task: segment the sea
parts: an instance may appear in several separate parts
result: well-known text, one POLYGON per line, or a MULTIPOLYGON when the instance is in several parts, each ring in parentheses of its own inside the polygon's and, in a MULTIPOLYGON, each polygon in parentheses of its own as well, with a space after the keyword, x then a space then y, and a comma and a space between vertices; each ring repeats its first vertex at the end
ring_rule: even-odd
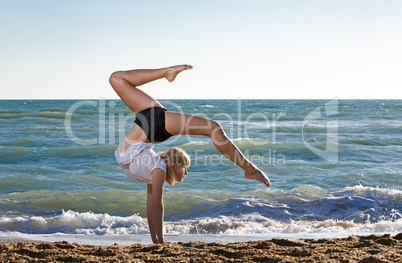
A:
MULTIPOLYGON (((154 145, 155 152, 164 151, 171 147, 181 147, 193 159, 183 182, 164 186, 164 225, 166 239, 221 240, 237 241, 251 239, 325 237, 334 237, 358 234, 394 234, 402 232, 402 100, 345 100, 334 98, 325 100, 159 100, 166 109, 216 120, 245 156, 269 176, 272 185, 269 189, 257 181, 244 179, 242 170, 219 153, 210 139, 204 136, 175 136, 164 142, 154 145)), ((0 100, 0 235, 11 236, 60 238, 75 236, 105 239, 122 237, 128 241, 140 237, 139 242, 151 243, 146 216, 146 184, 134 181, 127 176, 116 162, 114 152, 120 141, 133 125, 135 116, 122 101, 101 98, 88 100, 0 100)))

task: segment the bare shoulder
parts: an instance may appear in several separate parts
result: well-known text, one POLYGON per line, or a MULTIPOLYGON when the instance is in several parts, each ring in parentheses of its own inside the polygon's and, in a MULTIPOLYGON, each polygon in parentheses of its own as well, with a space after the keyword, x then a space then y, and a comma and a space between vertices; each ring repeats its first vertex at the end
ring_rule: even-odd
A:
POLYGON ((159 186, 163 186, 164 183, 166 179, 166 173, 162 169, 156 168, 152 171, 152 185, 155 187, 159 186))
POLYGON ((159 204, 163 206, 163 189, 166 176, 166 173, 162 170, 158 168, 155 168, 152 172, 152 198, 153 206, 157 204, 159 204))

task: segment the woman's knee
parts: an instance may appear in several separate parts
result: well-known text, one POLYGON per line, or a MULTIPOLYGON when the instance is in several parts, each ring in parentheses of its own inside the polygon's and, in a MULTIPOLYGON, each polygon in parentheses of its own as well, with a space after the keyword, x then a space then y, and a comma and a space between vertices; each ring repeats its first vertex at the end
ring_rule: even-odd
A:
POLYGON ((210 132, 210 136, 208 137, 214 138, 212 137, 220 136, 224 136, 225 134, 223 129, 219 122, 213 120, 212 119, 210 123, 211 125, 210 132))
POLYGON ((117 71, 112 73, 109 79, 110 84, 114 87, 117 85, 115 84, 119 85, 117 84, 123 80, 123 71, 117 71))

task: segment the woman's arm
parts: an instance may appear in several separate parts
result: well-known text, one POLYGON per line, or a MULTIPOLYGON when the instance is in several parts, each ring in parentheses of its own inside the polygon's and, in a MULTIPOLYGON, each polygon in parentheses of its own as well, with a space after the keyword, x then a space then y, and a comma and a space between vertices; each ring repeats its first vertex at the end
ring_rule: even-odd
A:
POLYGON ((157 168, 152 171, 152 183, 151 210, 153 225, 152 227, 150 223, 151 234, 154 243, 165 243, 163 236, 163 219, 164 215, 163 198, 163 188, 165 180, 166 174, 163 170, 157 168), (154 237, 152 235, 153 231, 157 242, 154 241, 154 237))
POLYGON ((152 184, 148 184, 147 191, 147 219, 151 235, 152 241, 153 243, 157 243, 157 238, 154 225, 152 210, 152 184))

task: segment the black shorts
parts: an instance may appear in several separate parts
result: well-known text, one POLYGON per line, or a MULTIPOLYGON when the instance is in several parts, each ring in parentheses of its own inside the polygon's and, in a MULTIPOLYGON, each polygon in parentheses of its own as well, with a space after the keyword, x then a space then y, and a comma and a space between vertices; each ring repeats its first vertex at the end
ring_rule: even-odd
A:
POLYGON ((165 141, 173 135, 166 131, 165 126, 165 113, 166 109, 158 107, 152 107, 136 113, 135 123, 141 127, 147 136, 148 140, 152 143, 156 143, 165 141))

